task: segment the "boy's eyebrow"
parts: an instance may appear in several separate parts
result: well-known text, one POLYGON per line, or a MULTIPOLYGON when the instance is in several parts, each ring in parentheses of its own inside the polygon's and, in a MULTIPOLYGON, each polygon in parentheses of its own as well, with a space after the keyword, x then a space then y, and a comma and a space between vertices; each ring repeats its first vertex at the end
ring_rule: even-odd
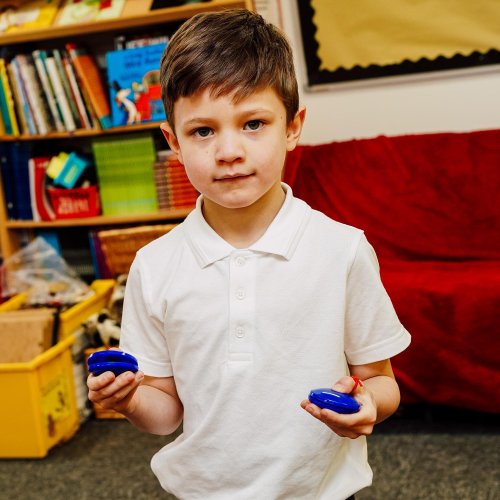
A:
MULTIPOLYGON (((266 115, 274 114, 273 110, 266 108, 252 108, 254 109, 243 110, 238 112, 237 115, 239 118, 243 118, 247 116, 251 116, 261 114, 268 114, 266 115)), ((199 117, 195 117, 188 120, 182 123, 182 126, 187 127, 200 124, 209 123, 213 121, 217 120, 217 117, 205 117, 201 116, 199 117)))

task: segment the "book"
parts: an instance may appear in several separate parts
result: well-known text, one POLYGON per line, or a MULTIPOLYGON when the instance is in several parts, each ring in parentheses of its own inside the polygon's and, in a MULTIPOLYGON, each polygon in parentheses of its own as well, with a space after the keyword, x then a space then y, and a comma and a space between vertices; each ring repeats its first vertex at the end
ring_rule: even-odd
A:
POLYGON ((55 219, 55 214, 49 201, 46 189, 47 181, 46 171, 49 163, 50 158, 46 157, 34 157, 29 159, 28 167, 29 169, 30 193, 33 218, 36 221, 49 221, 55 219))
POLYGON ((30 56, 20 54, 15 57, 15 59, 18 63, 21 77, 23 81, 23 87, 25 90, 30 109, 32 110, 32 115, 38 134, 45 135, 53 129, 48 119, 45 101, 42 98, 42 89, 37 79, 34 64, 30 56))
POLYGON ((11 124, 12 130, 12 135, 19 135, 20 131, 17 117, 15 108, 15 104, 10 82, 7 71, 7 66, 4 59, 0 59, 0 74, 1 82, 3 86, 3 93, 4 93, 7 106, 7 109, 11 124))
POLYGON ((0 32, 9 32, 7 33, 43 28, 51 25, 57 13, 62 0, 10 0, 7 2, 8 15, 5 15, 0 26, 0 32))
POLYGON ((29 135, 29 131, 27 122, 23 112, 23 99, 19 88, 16 81, 16 76, 12 62, 7 65, 7 72, 14 101, 14 105, 19 124, 19 130, 21 135, 29 135))
POLYGON ((29 143, 23 142, 12 142, 10 150, 10 161, 12 162, 14 183, 15 187, 16 218, 23 220, 33 220, 33 215, 31 204, 30 186, 29 175, 29 161, 31 152, 29 143))
MULTIPOLYGON (((13 135, 13 126, 11 121, 8 107, 7 103, 7 99, 3 84, 3 80, 0 75, 0 113, 2 117, 2 121, 4 130, 5 130, 5 134, 9 135, 13 135)), ((3 58, 1 61, 4 62, 3 58)))
POLYGON ((5 129, 1 112, 0 110, 0 136, 3 135, 5 135, 5 129))
POLYGON ((154 172, 155 152, 153 136, 149 132, 139 134, 129 134, 126 138, 116 137, 103 137, 92 140, 92 145, 100 190, 102 209, 103 215, 118 215, 156 212, 158 208, 154 178, 154 172))
POLYGON ((52 179, 55 179, 61 172, 70 154, 64 152, 60 152, 59 154, 51 157, 48 165, 46 169, 46 175, 52 179))
POLYGON ((48 75, 45 62, 46 56, 46 51, 36 50, 31 53, 36 67, 39 78, 41 82, 45 98, 50 110, 55 127, 58 132, 63 132, 65 129, 60 111, 56 100, 56 96, 48 75))
POLYGON ((112 279, 113 275, 109 269, 107 264, 105 255, 103 251, 101 241, 99 238, 97 231, 91 230, 89 233, 89 245, 94 269, 95 279, 112 279))
POLYGON ((12 86, 16 88, 15 95, 18 95, 20 100, 20 107, 18 107, 18 115, 22 116, 27 128, 26 132, 30 135, 36 135, 37 131, 33 116, 33 111, 30 106, 27 95, 24 82, 22 78, 20 68, 17 60, 13 58, 10 63, 11 71, 14 77, 11 81, 12 86))
POLYGON ((136 123, 166 120, 161 95, 161 89, 159 75, 160 60, 167 43, 157 44, 122 50, 111 51, 106 54, 107 78, 110 95, 112 122, 114 126, 130 125, 136 123))
POLYGON ((61 8, 55 24, 60 26, 67 25, 112 19, 120 17, 126 0, 89 1, 73 0, 66 0, 61 8))
POLYGON ((76 125, 62 84, 54 57, 47 54, 45 61, 46 67, 50 82, 53 88, 54 92, 62 117, 63 122, 66 130, 69 132, 76 130, 76 125))
POLYGON ((98 119, 100 126, 104 129, 112 127, 110 106, 106 91, 101 78, 100 71, 95 58, 88 53, 85 48, 78 46, 73 43, 67 43, 66 47, 77 76, 91 103, 94 112, 98 119))
POLYGON ((11 158, 11 148, 12 144, 0 141, 0 171, 3 190, 6 210, 8 219, 13 220, 17 219, 16 190, 14 175, 14 165, 11 158))
POLYGON ((74 102, 75 102, 78 115, 82 128, 89 129, 93 128, 92 118, 88 111, 82 94, 79 87, 75 72, 68 55, 66 53, 62 60, 71 91, 74 102))
POLYGON ((67 74, 64 68, 62 57, 64 57, 59 49, 54 49, 52 52, 56 65, 65 95, 68 103, 77 129, 81 127, 80 117, 67 74))

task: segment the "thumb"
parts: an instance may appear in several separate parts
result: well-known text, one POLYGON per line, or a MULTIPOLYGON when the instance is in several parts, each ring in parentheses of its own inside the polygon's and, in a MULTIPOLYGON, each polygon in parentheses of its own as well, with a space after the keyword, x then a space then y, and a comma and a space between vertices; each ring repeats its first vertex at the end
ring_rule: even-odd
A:
POLYGON ((354 379, 349 376, 345 376, 340 379, 333 385, 332 389, 336 391, 348 394, 352 392, 355 388, 356 387, 356 383, 354 379))

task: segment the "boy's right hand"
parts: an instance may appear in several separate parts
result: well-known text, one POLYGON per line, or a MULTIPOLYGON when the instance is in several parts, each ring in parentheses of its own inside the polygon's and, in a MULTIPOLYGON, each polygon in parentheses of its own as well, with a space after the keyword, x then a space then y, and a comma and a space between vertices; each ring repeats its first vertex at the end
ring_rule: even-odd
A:
POLYGON ((111 371, 107 371, 98 376, 90 374, 87 379, 88 395, 89 400, 100 405, 106 409, 111 409, 121 413, 128 413, 133 412, 134 404, 134 396, 139 386, 144 378, 144 375, 140 370, 135 373, 128 371, 116 376, 111 371))

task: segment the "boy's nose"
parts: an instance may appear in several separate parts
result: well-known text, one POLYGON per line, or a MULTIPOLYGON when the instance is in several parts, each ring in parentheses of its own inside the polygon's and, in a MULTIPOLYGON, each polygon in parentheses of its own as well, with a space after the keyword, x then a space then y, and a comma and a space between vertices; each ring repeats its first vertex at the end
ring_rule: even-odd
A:
POLYGON ((216 147, 215 160, 219 163, 233 163, 243 158, 244 156, 244 150, 241 143, 236 134, 228 133, 219 134, 216 147))

